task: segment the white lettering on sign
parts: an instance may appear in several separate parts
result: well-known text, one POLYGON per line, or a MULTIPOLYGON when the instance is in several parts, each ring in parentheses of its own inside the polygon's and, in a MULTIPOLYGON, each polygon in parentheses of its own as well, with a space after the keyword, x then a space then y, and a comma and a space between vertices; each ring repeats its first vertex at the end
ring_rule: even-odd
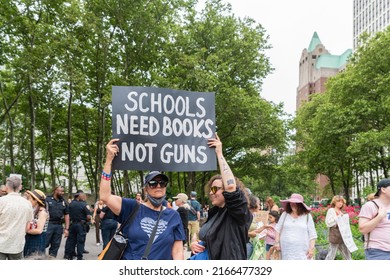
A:
POLYGON ((200 97, 195 100, 195 106, 194 111, 191 111, 191 103, 189 97, 179 96, 175 97, 169 94, 163 95, 160 93, 151 93, 149 94, 144 92, 140 94, 134 91, 127 94, 128 103, 124 104, 124 106, 129 112, 133 112, 138 110, 144 113, 150 112, 155 113, 153 112, 161 113, 165 115, 170 115, 174 113, 179 116, 193 117, 202 118, 206 115, 206 111, 202 103, 205 102, 204 98, 200 97), (149 96, 150 94, 150 98, 146 98, 149 96))
POLYGON ((214 106, 215 98, 214 93, 191 92, 143 87, 113 87, 113 113, 112 117, 113 127, 113 135, 120 139, 120 154, 116 163, 114 161, 115 168, 145 168, 152 165, 157 170, 162 167, 166 170, 212 170, 207 168, 215 168, 215 153, 207 146, 207 139, 212 138, 214 134, 215 124, 215 110, 214 106))

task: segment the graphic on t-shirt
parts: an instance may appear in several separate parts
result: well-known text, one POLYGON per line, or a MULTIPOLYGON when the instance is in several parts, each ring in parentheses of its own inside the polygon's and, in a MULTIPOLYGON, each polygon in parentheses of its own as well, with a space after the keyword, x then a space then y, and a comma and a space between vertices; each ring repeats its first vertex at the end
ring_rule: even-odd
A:
MULTIPOLYGON (((140 224, 143 231, 150 237, 151 234, 156 223, 156 220, 154 220, 148 217, 144 217, 141 221, 140 224)), ((154 242, 158 237, 161 234, 167 229, 168 222, 160 219, 157 229, 155 237, 153 241, 154 242)))

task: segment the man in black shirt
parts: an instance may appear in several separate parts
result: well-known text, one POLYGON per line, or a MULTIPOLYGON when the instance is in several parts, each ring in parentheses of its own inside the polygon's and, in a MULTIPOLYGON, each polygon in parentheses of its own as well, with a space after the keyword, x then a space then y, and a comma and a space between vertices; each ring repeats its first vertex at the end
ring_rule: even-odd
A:
POLYGON ((46 202, 48 206, 49 216, 49 222, 47 231, 46 236, 46 248, 50 246, 49 251, 49 256, 56 257, 61 243, 62 235, 63 233, 65 237, 68 237, 69 233, 70 220, 69 219, 69 210, 67 202, 63 199, 64 191, 64 187, 59 185, 55 187, 51 196, 46 196, 46 202), (62 227, 65 221, 65 229, 62 227))
MULTIPOLYGON (((180 193, 176 196, 172 198, 175 199, 175 203, 178 208, 177 207, 177 212, 179 213, 186 236, 187 239, 188 237, 188 212, 190 207, 187 203, 188 199, 188 196, 187 195, 183 193, 180 193)), ((187 241, 188 240, 183 240, 183 245, 185 245, 187 241)))

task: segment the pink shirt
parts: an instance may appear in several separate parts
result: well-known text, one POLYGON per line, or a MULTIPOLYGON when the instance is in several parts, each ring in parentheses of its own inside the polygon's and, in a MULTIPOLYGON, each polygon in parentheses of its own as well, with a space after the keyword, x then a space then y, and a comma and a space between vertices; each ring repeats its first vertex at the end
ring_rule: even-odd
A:
MULTIPOLYGON (((385 251, 390 251, 390 221, 389 217, 390 213, 390 206, 387 210, 387 214, 385 218, 383 218, 381 222, 371 231, 369 241, 368 248, 372 248, 379 249, 385 251)), ((371 220, 376 216, 378 212, 378 208, 374 203, 369 201, 362 206, 359 216, 360 217, 366 218, 371 220)), ((373 200, 380 206, 385 206, 377 199, 373 200)), ((365 240, 367 240, 367 235, 365 235, 365 240)))
POLYGON ((270 245, 274 245, 275 241, 275 233, 276 235, 275 229, 276 223, 272 223, 274 224, 268 224, 273 227, 268 229, 267 230, 267 234, 265 239, 265 243, 270 245))

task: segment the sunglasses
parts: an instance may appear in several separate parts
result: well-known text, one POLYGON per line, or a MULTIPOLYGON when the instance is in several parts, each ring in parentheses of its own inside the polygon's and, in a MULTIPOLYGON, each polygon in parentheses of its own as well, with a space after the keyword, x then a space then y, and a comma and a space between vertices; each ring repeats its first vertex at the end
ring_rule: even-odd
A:
POLYGON ((210 191, 214 194, 219 190, 224 188, 222 187, 216 186, 212 186, 211 188, 210 186, 210 191))
POLYGON ((156 188, 158 184, 159 185, 160 185, 161 188, 165 188, 167 186, 168 182, 163 180, 158 181, 152 180, 153 181, 149 181, 148 186, 152 189, 156 188))

